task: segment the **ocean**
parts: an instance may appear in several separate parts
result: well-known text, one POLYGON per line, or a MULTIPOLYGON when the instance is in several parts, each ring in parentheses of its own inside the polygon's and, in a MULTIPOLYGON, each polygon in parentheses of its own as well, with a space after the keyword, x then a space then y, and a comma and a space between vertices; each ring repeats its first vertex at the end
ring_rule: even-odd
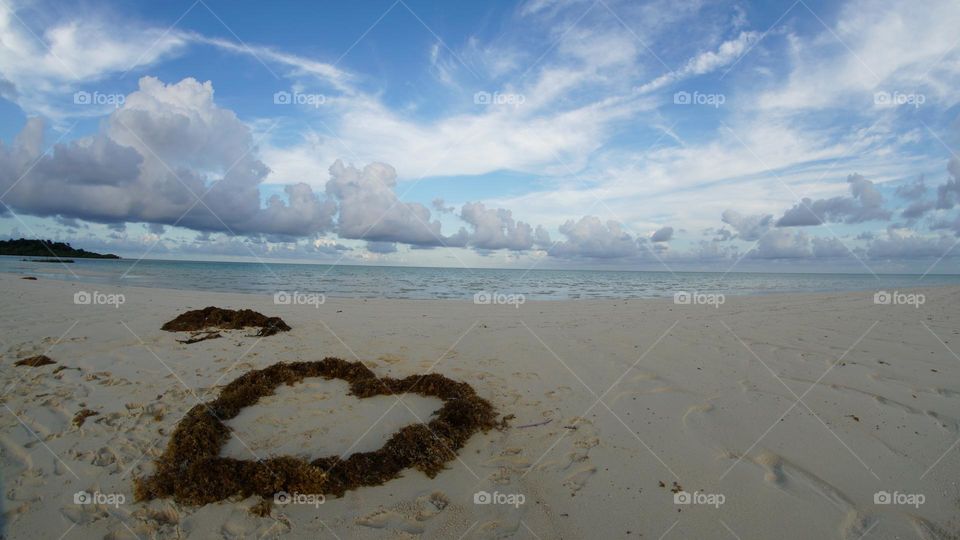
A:
POLYGON ((679 292, 737 295, 756 295, 783 292, 873 291, 960 284, 959 275, 926 275, 815 274, 734 272, 729 273, 701 272, 491 269, 438 268, 241 262, 214 262, 122 259, 116 260, 76 259, 74 264, 47 263, 23 260, 19 257, 0 256, 0 272, 97 284, 261 294, 275 294, 282 291, 338 297, 423 299, 448 299, 471 298, 478 294, 521 295, 527 300, 547 300, 589 298, 644 298, 669 297, 679 292))

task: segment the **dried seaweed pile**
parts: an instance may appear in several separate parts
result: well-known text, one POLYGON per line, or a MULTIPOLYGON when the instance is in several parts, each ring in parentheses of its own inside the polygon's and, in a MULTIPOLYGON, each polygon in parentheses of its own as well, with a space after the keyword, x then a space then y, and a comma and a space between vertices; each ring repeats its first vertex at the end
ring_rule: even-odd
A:
POLYGON ((281 331, 288 331, 292 329, 280 317, 269 317, 249 309, 233 310, 210 306, 200 310, 191 310, 164 324, 160 329, 171 332, 184 331, 199 331, 210 328, 229 329, 239 329, 247 327, 259 327, 258 337, 273 335, 281 331))
POLYGON ((19 360, 14 364, 18 366, 39 367, 47 365, 55 364, 56 362, 51 359, 47 356, 42 354, 19 360))
POLYGON ((474 433, 498 427, 495 409, 468 384, 451 380, 441 375, 410 376, 402 379, 379 378, 362 363, 326 357, 322 361, 278 363, 261 370, 250 371, 225 386, 217 399, 191 409, 175 429, 165 451, 156 462, 154 476, 135 480, 134 494, 139 501, 171 496, 179 503, 196 505, 214 502, 238 495, 271 497, 278 492, 342 495, 345 491, 363 486, 379 485, 398 477, 404 469, 413 467, 433 478, 474 433), (291 385, 308 377, 347 380, 352 394, 359 398, 391 394, 412 393, 439 398, 445 402, 428 424, 413 424, 400 429, 377 451, 353 454, 345 459, 335 456, 319 458, 311 461, 285 456, 256 461, 219 457, 220 451, 231 435, 222 421, 234 418, 242 408, 254 405, 261 397, 270 395, 282 384, 291 385))

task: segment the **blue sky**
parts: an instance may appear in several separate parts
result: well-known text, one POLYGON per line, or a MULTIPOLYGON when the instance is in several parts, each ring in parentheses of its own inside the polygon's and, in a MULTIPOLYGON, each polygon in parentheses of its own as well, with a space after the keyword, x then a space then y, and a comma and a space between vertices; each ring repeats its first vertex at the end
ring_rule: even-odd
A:
POLYGON ((960 162, 957 156, 960 5, 953 2, 755 2, 566 0, 470 3, 401 1, 341 3, 189 1, 59 3, 3 0, 0 9, 0 236, 50 237, 131 257, 272 260, 415 265, 661 269, 956 272, 960 229, 960 162))

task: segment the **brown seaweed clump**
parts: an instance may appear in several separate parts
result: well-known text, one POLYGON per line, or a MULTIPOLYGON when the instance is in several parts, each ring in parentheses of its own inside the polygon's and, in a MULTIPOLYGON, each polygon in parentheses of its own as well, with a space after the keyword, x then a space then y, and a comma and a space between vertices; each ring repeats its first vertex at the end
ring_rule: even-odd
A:
POLYGON ((76 413, 73 419, 73 424, 79 428, 83 425, 88 417, 93 416, 99 415, 99 413, 90 409, 84 408, 76 413))
POLYGON ((399 476, 404 469, 414 467, 433 479, 474 433, 500 427, 494 407, 486 400, 478 396, 469 384, 452 380, 438 374, 400 378, 379 378, 362 363, 329 357, 319 361, 278 363, 264 369, 250 371, 226 385, 215 400, 193 407, 176 427, 164 452, 155 462, 156 468, 153 476, 135 479, 134 493, 138 501, 169 496, 181 504, 202 505, 235 496, 272 498, 278 492, 340 495, 357 487, 380 485, 399 476), (263 396, 271 395, 280 384, 292 385, 308 377, 347 380, 352 395, 361 398, 382 395, 411 393, 440 398, 444 403, 429 423, 408 425, 392 435, 385 445, 376 451, 353 454, 343 460, 337 456, 322 457, 311 461, 288 456, 253 461, 219 457, 220 450, 230 437, 230 431, 222 422, 235 417, 243 408, 253 405, 263 396))
POLYGON ((210 328, 229 329, 239 329, 247 327, 259 327, 258 337, 273 335, 281 331, 288 331, 292 329, 280 317, 269 317, 249 309, 233 310, 210 306, 200 310, 191 310, 164 324, 160 329, 171 332, 184 331, 196 332, 210 328))
POLYGON ((38 367, 57 363, 47 356, 42 354, 22 359, 14 363, 17 366, 38 367))

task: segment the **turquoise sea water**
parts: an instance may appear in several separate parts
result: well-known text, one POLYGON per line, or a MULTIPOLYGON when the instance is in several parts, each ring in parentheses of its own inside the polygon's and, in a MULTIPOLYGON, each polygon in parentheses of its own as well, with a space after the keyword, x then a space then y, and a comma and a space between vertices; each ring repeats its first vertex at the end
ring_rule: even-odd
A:
POLYGON ((523 294, 527 300, 590 298, 635 298, 668 297, 679 291, 699 291, 729 295, 751 295, 784 292, 871 291, 960 284, 960 275, 908 275, 755 273, 667 272, 631 271, 486 269, 308 265, 304 264, 143 260, 137 263, 133 259, 110 260, 77 259, 73 264, 44 263, 0 256, 0 272, 101 284, 247 293, 274 294, 280 291, 321 294, 331 297, 395 298, 469 298, 479 292, 523 294))

